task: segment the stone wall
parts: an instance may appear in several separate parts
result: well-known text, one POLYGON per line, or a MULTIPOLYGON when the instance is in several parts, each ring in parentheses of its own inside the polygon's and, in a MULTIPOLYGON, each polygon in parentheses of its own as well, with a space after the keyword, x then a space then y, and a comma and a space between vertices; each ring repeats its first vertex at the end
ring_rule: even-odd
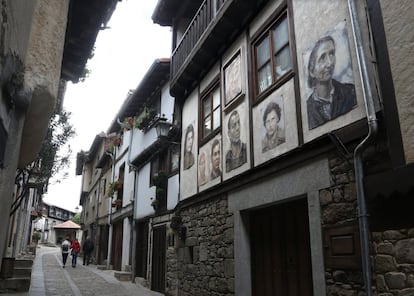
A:
POLYGON ((173 296, 177 295, 178 284, 177 275, 178 270, 177 269, 177 253, 174 247, 168 247, 166 253, 166 286, 165 295, 169 296, 173 296))
POLYGON ((218 197, 182 210, 181 215, 184 224, 187 228, 187 234, 185 242, 177 249, 178 287, 179 295, 183 296, 198 295, 209 295, 213 296, 230 295, 234 295, 234 248, 233 244, 234 230, 233 215, 227 211, 227 198, 223 197, 218 197))
POLYGON ((400 122, 401 132, 403 141, 405 156, 408 163, 414 162, 414 118, 412 115, 414 111, 413 97, 414 87, 414 77, 413 73, 414 57, 414 31, 409 24, 414 12, 414 2, 410 0, 401 0, 397 2, 384 0, 380 0, 381 5, 385 31, 394 86, 400 122))
MULTIPOLYGON (((333 226, 346 225, 350 223, 358 223, 357 218, 357 199, 355 178, 352 161, 348 161, 336 154, 332 154, 329 158, 329 163, 331 174, 331 186, 320 191, 321 218, 323 223, 322 227, 333 226)), ((361 269, 350 268, 345 266, 342 268, 333 268, 325 267, 325 272, 327 295, 343 295, 356 296, 363 291, 364 284, 361 269)), ((328 256, 325 252, 324 257, 328 256)))
POLYGON ((389 230, 382 232, 377 232, 373 233, 374 251, 374 262, 373 262, 376 274, 376 283, 378 294, 378 296, 403 296, 414 295, 414 228, 409 229, 389 230))

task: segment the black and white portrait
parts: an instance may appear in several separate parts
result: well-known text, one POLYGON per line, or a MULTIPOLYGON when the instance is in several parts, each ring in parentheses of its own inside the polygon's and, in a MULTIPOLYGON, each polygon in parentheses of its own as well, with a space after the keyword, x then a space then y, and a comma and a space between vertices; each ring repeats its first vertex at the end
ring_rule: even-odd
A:
POLYGON ((298 146, 298 142, 297 113, 296 109, 294 80, 291 79, 278 88, 262 101, 257 104, 252 111, 254 165, 259 165, 271 159, 279 156, 298 146))
POLYGON ((309 130, 316 128, 352 110, 357 104, 355 88, 353 81, 351 58, 349 50, 349 44, 345 26, 338 26, 336 29, 329 32, 312 44, 305 53, 305 73, 307 73, 306 79, 309 90, 306 100, 306 106, 309 130))
POLYGON ((266 106, 262 112, 263 131, 262 144, 262 154, 270 150, 275 148, 279 145, 285 142, 285 135, 284 122, 282 119, 282 108, 283 98, 279 97, 267 103, 266 106))
POLYGON ((240 116, 237 110, 233 110, 230 115, 227 122, 227 134, 230 144, 230 149, 226 151, 225 160, 225 164, 226 172, 230 171, 241 166, 242 165, 247 162, 247 150, 246 143, 242 142, 240 137, 241 133, 241 127, 240 116))
POLYGON ((224 86, 225 104, 227 104, 239 95, 242 91, 241 63, 241 55, 239 50, 237 55, 231 60, 229 64, 225 66, 224 71, 224 86))
POLYGON ((198 185, 201 186, 205 185, 209 180, 208 158, 207 155, 206 151, 204 151, 200 150, 198 161, 198 185))
POLYGON ((183 169, 186 170, 190 168, 194 165, 194 154, 193 150, 194 142, 194 128, 192 124, 189 124, 186 129, 184 141, 184 146, 183 165, 183 169))
POLYGON ((210 157, 211 165, 210 179, 213 180, 219 177, 221 177, 222 173, 221 168, 221 146, 220 142, 217 138, 215 139, 214 139, 211 145, 211 153, 210 157))

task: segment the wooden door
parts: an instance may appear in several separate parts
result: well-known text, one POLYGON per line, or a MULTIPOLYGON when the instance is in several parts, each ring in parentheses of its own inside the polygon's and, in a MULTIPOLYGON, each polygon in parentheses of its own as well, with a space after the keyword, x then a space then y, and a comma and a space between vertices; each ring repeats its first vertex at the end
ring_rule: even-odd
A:
POLYGON ((103 264, 104 260, 107 259, 108 247, 109 229, 108 225, 101 225, 100 228, 99 246, 98 249, 98 264, 103 264))
POLYGON ((116 270, 121 271, 122 265, 122 253, 123 231, 123 222, 121 221, 117 223, 116 222, 113 226, 112 243, 111 254, 112 252, 111 259, 111 264, 113 265, 113 269, 116 270))
POLYGON ((305 199, 296 201, 255 211, 251 213, 251 247, 252 271, 252 295, 263 296, 304 296, 313 295, 313 289, 311 267, 311 260, 309 236, 309 229, 307 203, 305 199))
POLYGON ((155 227, 153 229, 153 243, 152 256, 151 289, 157 291, 163 293, 165 292, 165 274, 166 252, 166 225, 155 227))
POLYGON ((146 222, 141 222, 137 224, 137 237, 136 260, 136 276, 140 277, 147 278, 147 269, 148 247, 148 221, 144 221, 146 222))

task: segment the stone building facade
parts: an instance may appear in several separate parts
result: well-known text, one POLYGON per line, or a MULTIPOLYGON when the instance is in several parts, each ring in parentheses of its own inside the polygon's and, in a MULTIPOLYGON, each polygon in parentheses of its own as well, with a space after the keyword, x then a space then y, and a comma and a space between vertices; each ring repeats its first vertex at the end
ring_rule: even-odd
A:
POLYGON ((183 102, 183 116, 182 159, 188 153, 184 133, 191 126, 197 127, 193 133, 197 146, 191 151, 199 161, 211 152, 211 162, 193 167, 182 167, 180 171, 180 201, 175 211, 181 218, 187 230, 186 239, 168 251, 171 267, 167 280, 172 295, 327 295, 410 295, 412 287, 411 255, 413 222, 406 208, 410 208, 413 188, 409 180, 413 172, 411 157, 410 119, 406 118, 413 106, 407 95, 411 90, 410 78, 400 79, 400 75, 414 76, 407 66, 412 64, 410 58, 403 62, 411 42, 403 20, 414 10, 410 1, 404 1, 398 6, 381 0, 325 2, 288 0, 284 1, 258 1, 253 4, 246 1, 202 1, 178 10, 179 3, 160 1, 153 16, 154 22, 172 27, 174 46, 171 61, 170 90, 177 100, 183 102), (327 36, 334 38, 336 67, 348 58, 357 102, 351 110, 316 127, 310 124, 309 100, 315 93, 308 89, 312 69, 311 65, 313 42, 327 36), (285 137, 272 155, 260 147, 265 106, 272 100, 285 108, 277 118, 284 117, 285 137), (247 150, 245 158, 239 158, 239 165, 230 169, 226 166, 232 128, 229 124, 235 111, 238 115, 238 138, 247 150), (200 171, 213 169, 213 151, 216 141, 220 143, 221 176, 213 181, 200 181, 200 171), (266 72, 266 40, 273 40, 269 50, 277 49, 269 59, 274 71, 266 72), (242 77, 235 82, 228 73, 238 66, 242 77), (373 132, 376 139, 363 140, 373 132), (223 228, 222 212, 228 221, 223 228), (216 273, 230 284, 215 278, 216 273), (290 54, 282 57, 283 47, 290 54), (374 128, 373 119, 378 123, 378 129, 374 128), (213 206, 222 202, 224 207, 213 206), (371 92, 367 100, 367 87, 371 92), (363 212, 365 202, 368 213, 363 212), (286 34, 278 35, 284 29, 286 34))
POLYGON ((233 221, 232 214, 228 212, 227 200, 225 196, 220 196, 205 203, 199 204, 183 209, 180 213, 183 224, 187 227, 186 238, 184 242, 177 249, 177 263, 178 289, 181 295, 230 295, 234 293, 234 270, 233 221))

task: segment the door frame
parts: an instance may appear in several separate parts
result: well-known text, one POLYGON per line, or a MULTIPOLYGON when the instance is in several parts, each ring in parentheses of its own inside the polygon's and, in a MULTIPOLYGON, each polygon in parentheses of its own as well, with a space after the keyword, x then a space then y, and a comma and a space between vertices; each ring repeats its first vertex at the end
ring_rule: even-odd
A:
POLYGON ((247 185, 228 194, 228 202, 229 212, 233 213, 234 221, 234 243, 235 265, 235 295, 240 295, 251 296, 252 287, 251 282, 250 236, 249 234, 250 230, 249 211, 258 208, 273 205, 302 197, 307 199, 308 207, 310 242, 312 262, 313 295, 326 296, 326 290, 322 235, 319 196, 319 190, 330 186, 330 178, 329 163, 327 158, 321 158, 304 163, 301 167, 284 171, 261 182, 247 185))

